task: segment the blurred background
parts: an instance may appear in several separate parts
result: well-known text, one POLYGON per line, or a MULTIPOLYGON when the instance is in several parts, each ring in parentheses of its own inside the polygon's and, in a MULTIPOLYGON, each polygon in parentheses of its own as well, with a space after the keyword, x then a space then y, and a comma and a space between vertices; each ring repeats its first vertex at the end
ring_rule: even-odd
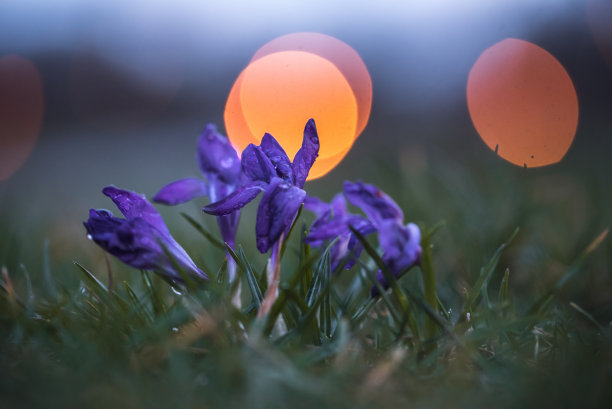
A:
MULTIPOLYGON (((0 125, 5 177, 0 183, 0 262, 14 272, 24 266, 36 277, 42 268, 42 256, 49 254, 55 276, 68 280, 73 273, 72 259, 93 267, 105 265, 102 251, 86 239, 82 223, 91 207, 116 209, 100 190, 109 183, 153 196, 161 186, 179 178, 200 175, 195 158, 196 139, 207 123, 216 123, 222 132, 225 103, 233 82, 260 46, 281 35, 304 31, 324 33, 344 41, 359 53, 372 77, 373 99, 369 123, 341 164, 326 176, 306 184, 308 192, 329 200, 346 179, 361 179, 378 185, 398 200, 408 218, 428 227, 443 219, 447 224, 437 238, 438 276, 458 295, 492 253, 517 225, 523 229, 507 260, 514 287, 546 288, 595 236, 611 224, 612 86, 612 3, 608 0, 487 0, 343 1, 139 1, 4 1, 0 2, 0 58, 11 56, 7 64, 20 67, 18 77, 3 81, 0 96, 0 118, 10 125, 0 125), (470 70, 483 50, 509 37, 531 41, 554 55, 572 78, 577 93, 580 113, 575 139, 564 159, 555 165, 524 170, 501 159, 484 144, 472 124, 466 102, 466 84, 470 70), (23 151, 7 154, 11 118, 28 118, 30 138, 19 143, 23 151), (5 90, 17 82, 24 85, 17 94, 5 90)), ((607 240, 580 286, 581 301, 600 315, 611 318, 610 244, 607 240)), ((204 200, 174 208, 159 208, 179 242, 201 263, 214 268, 223 255, 206 246, 177 210, 199 217, 204 200)), ((254 258, 253 218, 254 204, 244 214, 239 240, 254 258)), ((215 232, 214 219, 202 219, 215 232)))

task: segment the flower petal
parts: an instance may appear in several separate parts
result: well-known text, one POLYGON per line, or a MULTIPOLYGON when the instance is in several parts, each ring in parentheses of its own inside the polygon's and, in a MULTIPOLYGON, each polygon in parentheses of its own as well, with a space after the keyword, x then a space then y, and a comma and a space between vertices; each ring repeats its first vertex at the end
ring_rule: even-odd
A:
POLYGON ((227 137, 221 135, 213 124, 208 124, 199 139, 198 144, 198 152, 197 156, 200 167, 207 179, 215 177, 225 184, 237 184, 240 173, 241 163, 235 150, 232 146, 227 137))
POLYGON ((319 148, 319 140, 314 119, 309 119, 305 127, 303 137, 303 142, 301 147, 296 154, 293 160, 293 172, 295 179, 295 185, 301 189, 304 185, 310 169, 318 156, 319 148))
POLYGON ((319 219, 323 215, 330 210, 331 206, 318 198, 313 196, 306 196, 304 203, 304 208, 316 214, 319 219))
POLYGON ((207 196, 207 189, 208 185, 202 180, 194 178, 184 178, 171 183, 160 189, 160 190, 152 199, 154 202, 168 205, 175 205, 184 203, 198 197, 207 196))
POLYGON ((305 198, 307 192, 297 187, 289 184, 278 178, 274 178, 266 188, 259 205, 257 214, 256 229, 256 240, 258 250, 263 253, 267 252, 279 239, 281 235, 289 228, 295 217, 298 210, 305 198))
POLYGON ((222 216, 217 216, 217 222, 224 242, 226 242, 230 247, 234 248, 236 234, 240 215, 239 210, 230 214, 222 216))
POLYGON ((230 195, 219 201, 208 205, 203 208, 204 212, 218 216, 227 215, 236 211, 243 207, 252 200, 263 190, 266 183, 262 182, 252 182, 243 186, 230 194, 230 195))
POLYGON ((260 146, 265 155, 268 157, 275 168, 277 176, 290 183, 294 184, 294 176, 291 162, 284 150, 274 137, 267 132, 263 137, 260 146))
POLYGON ((242 154, 242 172, 247 179, 251 181, 261 181, 269 183, 271 179, 277 175, 276 170, 270 159, 266 156, 261 147, 251 144, 249 144, 242 154))
POLYGON ((173 281, 182 281, 181 274, 176 270, 176 266, 192 276, 207 279, 207 275, 198 268, 180 245, 171 237, 167 238, 160 234, 159 230, 140 217, 131 218, 126 220, 113 217, 111 213, 105 210, 95 210, 91 209, 89 218, 84 224, 91 237, 99 246, 125 263, 137 269, 154 271, 173 281))
MULTIPOLYGON (((326 219, 322 217, 316 220, 313 224, 308 235, 305 239, 306 242, 313 243, 325 240, 329 240, 346 233, 350 231, 345 220, 339 219, 326 219)), ((329 216, 332 213, 328 213, 329 216)))
POLYGON ((121 189, 112 185, 106 187, 102 190, 103 194, 109 197, 115 204, 124 216, 128 219, 139 217, 143 219, 148 223, 158 229, 161 234, 166 237, 171 237, 169 232, 161 216, 149 201, 141 194, 132 191, 121 189))
POLYGON ((393 220, 401 224, 403 220, 403 213, 395 201, 375 186, 370 184, 365 184, 360 181, 354 182, 346 181, 344 184, 344 192, 347 198, 352 204, 361 208, 362 210, 376 226, 387 220, 393 220))
POLYGON ((379 228, 379 242, 383 252, 383 260, 393 274, 398 275, 404 270, 420 262, 420 258, 422 251, 420 244, 421 233, 417 225, 413 223, 404 226, 393 221, 387 221, 379 228))

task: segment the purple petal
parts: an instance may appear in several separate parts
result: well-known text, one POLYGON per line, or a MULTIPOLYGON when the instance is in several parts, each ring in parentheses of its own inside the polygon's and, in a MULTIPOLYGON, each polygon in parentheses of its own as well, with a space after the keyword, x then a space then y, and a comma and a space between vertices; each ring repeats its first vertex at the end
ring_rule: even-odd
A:
POLYGON ((134 268, 154 271, 174 281, 182 281, 181 277, 175 266, 177 265, 188 274, 197 277, 206 279, 207 277, 192 261, 181 246, 171 237, 164 237, 157 228, 141 217, 122 219, 113 217, 111 213, 105 210, 95 210, 91 209, 89 218, 84 224, 91 239, 108 252, 134 268))
POLYGON ((160 189, 160 191, 151 199, 155 202, 168 205, 175 205, 184 203, 198 197, 207 196, 207 184, 202 180, 194 178, 184 178, 171 183, 160 189))
POLYGON ((266 188, 259 205, 257 214, 256 229, 256 238, 258 250, 262 253, 267 252, 279 239, 282 233, 286 231, 292 223, 300 206, 303 202, 306 195, 305 191, 295 186, 289 184, 278 178, 274 178, 266 188))
POLYGON ((284 180, 293 184, 294 180, 292 165, 290 160, 282 147, 272 135, 266 133, 263 137, 260 146, 265 155, 269 158, 271 163, 275 167, 277 176, 278 176, 284 180))
POLYGON ((242 154, 242 172, 247 179, 251 181, 261 181, 269 183, 271 179, 277 175, 275 167, 260 147, 252 144, 249 144, 242 154))
POLYGON ((347 206, 345 197, 342 193, 338 193, 332 200, 330 204, 333 214, 334 218, 346 218, 349 214, 347 210, 347 206))
POLYGON ((350 231, 345 220, 339 219, 331 219, 319 218, 313 224, 308 235, 305 240, 309 243, 319 242, 319 241, 332 239, 340 235, 345 234, 350 231))
POLYGON ((309 119, 305 127, 303 137, 303 142, 301 147, 296 154, 293 160, 293 172, 295 179, 295 185, 301 189, 304 185, 310 169, 314 163, 318 155, 319 149, 319 140, 314 120, 313 119, 309 119))
MULTIPOLYGON (((382 271, 380 269, 377 273, 376 277, 377 281, 379 281, 384 289, 388 289, 389 285, 382 271)), ((371 297, 376 297, 380 295, 380 293, 377 287, 373 285, 370 291, 371 297)))
POLYGON ((261 182, 253 182, 244 186, 243 186, 230 194, 230 195, 219 201, 208 205, 203 208, 204 212, 218 216, 227 215, 234 212, 243 207, 252 200, 264 189, 265 183, 261 182))
POLYGON ((200 167, 207 179, 217 178, 222 182, 226 184, 237 184, 240 173, 241 163, 235 150, 230 143, 228 138, 218 133, 216 127, 212 124, 208 124, 198 142, 198 154, 197 156, 200 167))
POLYGON ((330 254, 330 260, 331 270, 334 271, 336 270, 340 263, 347 255, 349 251, 348 246, 350 234, 345 234, 338 237, 338 240, 331 249, 330 254))
POLYGON ((314 213, 318 216, 316 217, 320 217, 324 214, 330 210, 330 205, 324 202, 318 198, 313 196, 306 196, 304 203, 304 208, 314 213))
POLYGON ((217 222, 224 242, 226 242, 233 249, 235 244, 235 239, 240 215, 240 211, 236 211, 230 214, 222 216, 217 216, 217 222))
POLYGON ((393 221, 387 221, 379 228, 379 242, 383 252, 383 260, 393 274, 397 275, 407 268, 419 263, 422 251, 420 244, 421 235, 418 226, 413 223, 404 226, 393 221))
POLYGON ((103 194, 107 196, 112 200, 123 215, 128 219, 139 217, 143 219, 148 223, 156 228, 165 236, 170 237, 170 234, 161 216, 157 211, 145 197, 145 196, 132 191, 120 189, 112 185, 106 187, 102 190, 103 194))
POLYGON ((227 184, 219 179, 217 176, 211 175, 208 179, 208 195, 212 204, 226 197, 233 192, 238 184, 227 184))
POLYGON ((378 225, 387 220, 393 220, 399 223, 403 222, 403 212, 399 207, 389 196, 373 185, 369 184, 365 184, 359 181, 355 183, 347 181, 344 184, 344 192, 347 198, 352 204, 361 208, 362 210, 374 224, 378 225))

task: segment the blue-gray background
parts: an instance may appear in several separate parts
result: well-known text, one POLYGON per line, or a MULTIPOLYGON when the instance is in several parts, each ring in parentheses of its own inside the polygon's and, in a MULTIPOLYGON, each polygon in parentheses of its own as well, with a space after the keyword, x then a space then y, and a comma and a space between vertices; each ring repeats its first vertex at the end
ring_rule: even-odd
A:
MULTIPOLYGON (((478 230, 497 223, 521 224, 521 212, 504 199, 525 191, 538 197, 538 191, 544 191, 542 211, 560 212, 532 230, 544 229, 548 238, 556 235, 555 225, 578 224, 560 231, 581 241, 610 220, 609 214, 592 214, 608 207, 610 172, 612 113, 612 67, 608 67, 595 44, 587 21, 585 0, 356 1, 124 1, 5 1, 0 2, 0 55, 17 54, 32 60, 41 72, 45 97, 45 118, 37 146, 25 164, 10 180, 0 183, 0 248, 6 260, 26 260, 40 254, 44 239, 49 240, 55 260, 71 260, 83 252, 98 258, 95 246, 85 240, 82 223, 90 207, 113 207, 99 192, 108 183, 143 192, 150 196, 170 180, 198 174, 195 158, 196 138, 207 122, 215 122, 223 130, 223 110, 231 84, 259 47, 284 33, 311 31, 332 35, 349 44, 361 55, 372 76, 374 99, 369 124, 341 165, 327 176, 307 185, 308 190, 329 199, 345 179, 361 179, 379 184, 399 199, 408 216, 431 222, 441 219, 479 221, 478 230), (526 39, 548 50, 564 65, 576 85, 580 106, 580 122, 574 143, 562 163, 541 169, 521 169, 499 159, 482 143, 471 123, 464 98, 469 69, 484 49, 508 37, 526 39), (446 190, 459 189, 466 200, 449 207, 443 190, 434 190, 426 177, 442 178, 446 190), (482 184, 476 178, 490 176, 482 184)), ((176 235, 185 240, 197 237, 172 209, 161 209, 176 235)), ((196 215, 204 201, 180 208, 196 215)), ((250 209, 241 232, 251 235, 250 209)))

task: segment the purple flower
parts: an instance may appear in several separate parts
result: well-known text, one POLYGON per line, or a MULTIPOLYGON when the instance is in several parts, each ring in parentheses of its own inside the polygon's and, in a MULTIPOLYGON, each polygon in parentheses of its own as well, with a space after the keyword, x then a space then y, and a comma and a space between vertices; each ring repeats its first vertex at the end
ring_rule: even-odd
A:
MULTIPOLYGON (((421 235, 420 230, 417 225, 413 223, 409 223, 405 226, 400 223, 389 221, 379 231, 379 243, 384 252, 382 259, 394 276, 398 277, 401 273, 415 265, 420 264, 422 250, 420 245, 421 235)), ((386 290, 389 285, 382 271, 378 270, 377 278, 386 290)), ((371 290, 372 296, 378 296, 378 291, 374 285, 371 290)))
POLYGON ((354 265, 362 250, 362 245, 349 228, 350 225, 363 235, 370 234, 376 230, 371 222, 365 218, 349 213, 347 209, 346 200, 342 194, 337 194, 328 205, 317 198, 313 197, 307 197, 305 203, 305 208, 313 212, 317 215, 317 219, 315 220, 305 241, 313 246, 318 247, 322 246, 325 241, 332 240, 338 238, 336 242, 332 247, 330 251, 330 260, 332 272, 336 270, 341 262, 345 261, 344 267, 347 271, 354 265))
MULTIPOLYGON (((373 185, 363 183, 359 181, 354 183, 346 181, 344 185, 344 192, 349 201, 363 210, 378 231, 379 244, 383 252, 382 260, 392 274, 396 277, 409 268, 420 263, 422 250, 420 246, 421 233, 418 227, 415 223, 403 224, 403 213, 395 201, 379 189, 373 185)), ((389 285, 382 271, 378 271, 377 278, 386 289, 389 285)), ((378 291, 374 285, 371 291, 372 296, 378 295, 378 291)))
POLYGON ((203 208, 206 213, 220 216, 232 214, 256 198, 260 192, 264 192, 258 208, 256 224, 256 240, 258 250, 262 253, 267 252, 290 226, 299 208, 307 195, 303 189, 309 171, 318 155, 319 141, 314 121, 310 119, 305 126, 302 146, 291 162, 283 149, 273 136, 265 133, 259 146, 251 144, 243 151, 241 161, 243 184, 228 196, 203 208))
POLYGON ((355 182, 345 181, 344 186, 344 193, 349 202, 361 209, 378 229, 385 221, 392 220, 402 223, 403 219, 403 213, 395 201, 375 186, 370 184, 366 184, 360 181, 355 182))
MULTIPOLYGON (((154 196, 153 201, 168 205, 177 205, 191 200, 198 197, 208 196, 211 202, 215 202, 226 197, 237 189, 240 183, 240 160, 235 150, 231 145, 227 137, 221 135, 213 124, 208 124, 199 139, 197 157, 200 168, 204 176, 205 180, 194 178, 185 178, 171 183, 164 187, 154 196)), ((239 219, 239 211, 231 214, 216 218, 224 241, 233 248, 239 219)))
POLYGON ((109 211, 103 209, 99 210, 91 209, 89 219, 83 223, 91 239, 105 250, 130 266, 143 270, 152 270, 170 280, 175 281, 183 281, 177 268, 196 278, 207 279, 206 274, 198 268, 184 250, 173 238, 159 214, 143 195, 130 191, 108 186, 101 191, 113 201, 125 218, 117 218, 109 211))

